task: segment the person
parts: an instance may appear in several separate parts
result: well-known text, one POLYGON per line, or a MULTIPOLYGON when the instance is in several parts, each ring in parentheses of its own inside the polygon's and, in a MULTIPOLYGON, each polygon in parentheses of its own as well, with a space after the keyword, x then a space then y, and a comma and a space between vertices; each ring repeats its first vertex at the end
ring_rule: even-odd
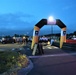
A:
POLYGON ((42 43, 40 41, 38 44, 38 49, 39 53, 38 51, 39 54, 44 54, 43 47, 42 48, 42 43))
POLYGON ((50 41, 51 47, 53 45, 54 39, 51 39, 50 41))
POLYGON ((24 45, 25 43, 26 45, 26 37, 24 35, 22 39, 24 45))

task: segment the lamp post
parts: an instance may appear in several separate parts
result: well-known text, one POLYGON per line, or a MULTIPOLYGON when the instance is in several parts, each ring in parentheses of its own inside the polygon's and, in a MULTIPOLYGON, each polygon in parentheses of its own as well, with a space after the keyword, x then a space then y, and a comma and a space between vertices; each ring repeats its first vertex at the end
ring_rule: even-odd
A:
POLYGON ((51 24, 51 35, 52 37, 51 38, 53 39, 53 24, 56 23, 56 22, 53 16, 50 16, 48 19, 48 24, 51 24))
POLYGON ((53 38, 53 25, 51 25, 51 30, 52 40, 53 38))

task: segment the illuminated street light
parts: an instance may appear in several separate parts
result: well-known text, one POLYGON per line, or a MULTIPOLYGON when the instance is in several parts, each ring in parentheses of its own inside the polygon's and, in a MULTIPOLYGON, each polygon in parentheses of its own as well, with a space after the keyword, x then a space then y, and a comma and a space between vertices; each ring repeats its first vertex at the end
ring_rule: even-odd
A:
POLYGON ((53 25, 56 24, 56 21, 53 16, 50 16, 47 20, 47 24, 51 24, 51 28, 52 40, 53 38, 53 25))
POLYGON ((50 16, 47 20, 47 24, 51 24, 52 25, 56 24, 56 21, 53 16, 50 16))
POLYGON ((53 22, 54 21, 54 17, 52 16, 51 15, 48 19, 48 21, 53 22))
POLYGON ((15 35, 13 38, 14 39, 16 39, 15 35))

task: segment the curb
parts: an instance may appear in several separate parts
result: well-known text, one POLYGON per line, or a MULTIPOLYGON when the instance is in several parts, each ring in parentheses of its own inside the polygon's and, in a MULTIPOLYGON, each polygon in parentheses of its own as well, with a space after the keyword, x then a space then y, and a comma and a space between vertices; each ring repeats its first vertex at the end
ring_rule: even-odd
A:
POLYGON ((27 67, 20 69, 17 73, 17 75, 26 75, 32 70, 33 66, 33 63, 32 62, 28 57, 29 61, 29 65, 27 67))

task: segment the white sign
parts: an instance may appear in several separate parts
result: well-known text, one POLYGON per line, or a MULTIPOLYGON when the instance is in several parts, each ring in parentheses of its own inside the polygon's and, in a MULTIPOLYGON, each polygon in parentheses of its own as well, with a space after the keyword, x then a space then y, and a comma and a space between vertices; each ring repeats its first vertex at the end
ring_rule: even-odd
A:
POLYGON ((33 36, 38 36, 39 32, 40 31, 35 30, 37 31, 34 30, 33 32, 33 36))
POLYGON ((63 31, 61 31, 61 36, 65 36, 66 35, 66 31, 61 30, 63 31))
POLYGON ((56 24, 56 20, 52 21, 47 20, 47 24, 50 25, 55 25, 56 24))

